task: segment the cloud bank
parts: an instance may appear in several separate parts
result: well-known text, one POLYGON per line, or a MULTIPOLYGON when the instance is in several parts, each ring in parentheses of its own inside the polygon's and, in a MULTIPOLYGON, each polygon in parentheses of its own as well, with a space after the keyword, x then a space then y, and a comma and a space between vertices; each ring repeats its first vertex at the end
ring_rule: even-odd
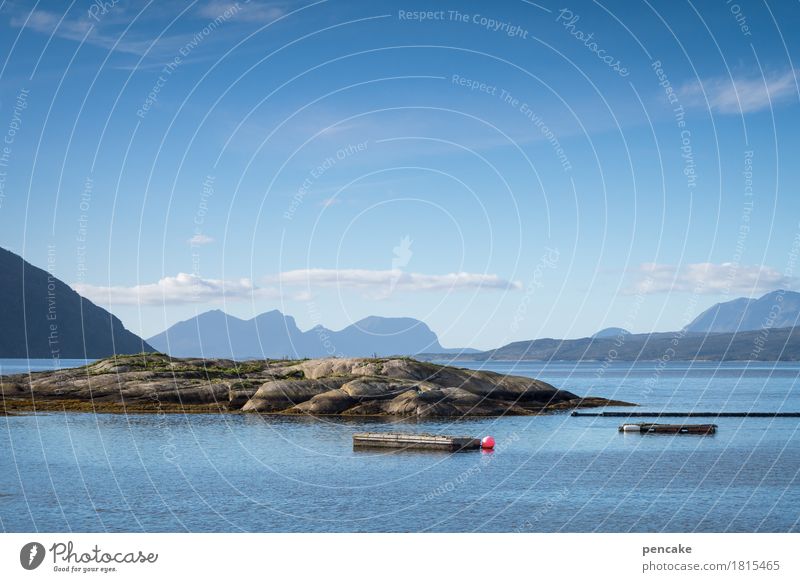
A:
POLYGON ((688 105, 698 108, 708 107, 722 114, 736 114, 753 112, 768 108, 788 100, 798 92, 796 71, 791 70, 778 74, 773 74, 763 77, 736 78, 718 77, 694 81, 683 86, 679 92, 688 105))
POLYGON ((283 272, 277 275, 265 278, 266 286, 257 286, 251 279, 245 278, 230 280, 204 278, 196 275, 184 273, 162 278, 158 282, 131 286, 100 286, 82 283, 72 285, 76 292, 96 303, 103 305, 154 305, 207 303, 225 300, 278 299, 304 301, 311 299, 311 291, 316 287, 330 287, 354 289, 373 299, 383 299, 395 292, 413 292, 446 291, 464 289, 485 290, 522 289, 521 283, 505 280, 495 275, 467 273, 463 272, 440 275, 426 275, 398 270, 328 269, 304 269, 283 272))
POLYGON ((686 292, 710 295, 723 295, 731 293, 749 295, 755 293, 764 293, 781 288, 790 287, 794 281, 775 268, 758 265, 739 265, 735 263, 696 263, 679 266, 654 263, 644 263, 635 270, 633 284, 626 290, 630 294, 650 294, 676 292, 686 292))
POLYGON ((493 274, 481 274, 462 272, 439 275, 430 275, 403 271, 399 269, 385 270, 343 269, 303 269, 283 272, 273 279, 282 285, 301 285, 311 287, 328 287, 349 288, 381 294, 388 291, 418 292, 459 290, 463 289, 492 290, 522 289, 521 283, 507 280, 493 274))
POLYGON ((276 297, 278 292, 273 289, 264 289, 256 287, 250 279, 227 280, 209 279, 186 273, 180 273, 173 277, 164 277, 156 283, 127 286, 98 286, 86 284, 77 284, 72 287, 81 295, 96 303, 104 305, 154 305, 204 303, 222 300, 243 300, 258 297, 276 297))

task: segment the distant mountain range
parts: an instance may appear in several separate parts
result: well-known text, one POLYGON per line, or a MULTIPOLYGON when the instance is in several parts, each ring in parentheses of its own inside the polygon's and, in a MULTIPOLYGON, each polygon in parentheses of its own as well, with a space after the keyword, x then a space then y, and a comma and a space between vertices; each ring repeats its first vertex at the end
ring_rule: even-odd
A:
POLYGON ((449 349, 442 348, 435 333, 423 322, 410 318, 368 317, 339 331, 334 331, 318 326, 307 331, 300 331, 293 317, 272 310, 248 321, 217 311, 211 311, 177 324, 160 334, 148 339, 148 343, 160 351, 179 357, 201 356, 234 358, 321 357, 328 355, 353 356, 419 355, 429 358, 442 354, 468 360, 604 360, 612 353, 614 360, 660 359, 665 355, 674 360, 800 360, 800 328, 793 329, 800 316, 800 293, 778 290, 757 299, 738 299, 716 305, 705 311, 681 331, 649 334, 632 334, 623 328, 611 327, 599 331, 591 337, 571 340, 544 339, 515 342, 493 350, 449 349))
POLYGON ((10 251, 0 248, 0 348, 0 358, 99 358, 118 353, 136 353, 153 350, 143 340, 126 329, 118 318, 79 295, 67 285, 40 268, 34 266, 10 251))
MULTIPOLYGON (((712 333, 676 332, 645 334, 628 334, 613 338, 595 337, 568 340, 548 339, 515 342, 494 350, 459 356, 455 359, 475 361, 502 360, 526 360, 547 361, 551 360, 586 361, 687 360, 727 361, 740 360, 779 361, 800 361, 800 327, 788 328, 775 328, 734 333, 712 333)), ((431 355, 425 355, 425 359, 432 359, 431 355)))
POLYGON ((459 358, 478 361, 493 360, 603 360, 623 361, 668 359, 673 360, 699 360, 720 361, 733 360, 800 361, 800 329, 797 325, 800 317, 800 293, 779 289, 756 299, 741 298, 715 305, 703 312, 681 331, 649 334, 632 334, 625 329, 613 327, 603 329, 590 337, 570 340, 544 339, 514 342, 493 350, 464 355, 459 358))
POLYGON ((436 334, 423 322, 412 318, 368 317, 335 332, 320 325, 305 331, 298 328, 294 318, 274 309, 247 321, 214 309, 182 322, 145 341, 126 329, 118 318, 80 295, 46 271, 24 261, 21 257, 0 247, 0 358, 93 358, 155 350, 178 357, 204 357, 241 359, 262 358, 316 358, 330 356, 354 357, 408 355, 431 358, 442 355, 471 360, 630 360, 667 358, 673 360, 768 360, 800 361, 800 293, 780 289, 756 299, 738 299, 715 305, 701 314, 680 332, 637 334, 615 327, 603 329, 590 337, 570 340, 546 339, 519 341, 485 352, 465 348, 443 349, 436 334))
POLYGON ((315 358, 335 355, 351 357, 402 355, 414 355, 425 352, 448 353, 474 352, 478 350, 448 349, 442 347, 437 336, 424 322, 411 318, 387 318, 374 316, 363 319, 339 331, 332 331, 320 325, 306 331, 299 330, 294 318, 274 310, 245 321, 215 309, 176 324, 165 331, 148 339, 148 343, 158 350, 176 357, 207 357, 240 359, 259 358, 315 358))
POLYGON ((764 295, 757 299, 741 298, 715 305, 703 312, 684 329, 689 332, 718 333, 759 330, 763 327, 780 328, 794 327, 800 324, 800 293, 784 290, 779 290, 764 295))

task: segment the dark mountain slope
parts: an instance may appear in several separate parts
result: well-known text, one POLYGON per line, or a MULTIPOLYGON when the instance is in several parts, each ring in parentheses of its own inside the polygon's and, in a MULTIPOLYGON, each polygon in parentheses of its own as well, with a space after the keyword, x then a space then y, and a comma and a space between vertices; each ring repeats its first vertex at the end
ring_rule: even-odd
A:
POLYGON ((0 358, 98 358, 115 354, 126 354, 152 351, 151 347, 140 338, 126 329, 118 318, 79 295, 71 288, 42 269, 32 265, 10 251, 0 248, 0 348, 0 358))

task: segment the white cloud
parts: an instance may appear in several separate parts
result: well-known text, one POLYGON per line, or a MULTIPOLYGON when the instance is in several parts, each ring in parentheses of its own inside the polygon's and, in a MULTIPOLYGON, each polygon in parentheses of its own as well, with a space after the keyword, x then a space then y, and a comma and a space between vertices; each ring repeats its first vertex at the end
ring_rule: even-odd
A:
POLYGON ((736 114, 752 112, 767 108, 787 100, 797 93, 797 82, 796 71, 790 70, 781 74, 772 74, 764 77, 734 78, 718 77, 694 81, 683 86, 679 92, 689 106, 707 108, 706 99, 712 109, 724 114, 736 114))
POLYGON ((215 242, 214 238, 204 234, 198 233, 193 236, 187 241, 189 245, 193 246, 197 246, 206 245, 215 242))
POLYGON ((18 14, 12 17, 10 21, 11 25, 18 28, 25 27, 29 29, 44 34, 49 35, 56 33, 63 38, 67 38, 71 40, 82 40, 86 34, 93 25, 87 20, 75 19, 71 20, 54 13, 38 9, 26 14, 18 14))
POLYGON ((158 53, 173 54, 181 44, 179 37, 162 36, 154 46, 154 39, 129 32, 123 36, 121 30, 115 35, 109 28, 119 27, 119 19, 126 16, 121 6, 115 6, 113 10, 96 22, 88 17, 88 12, 76 17, 72 17, 40 9, 36 9, 29 12, 18 12, 12 16, 9 22, 12 27, 23 28, 45 35, 95 46, 108 50, 140 56, 147 55, 156 57, 158 53))
POLYGON ((392 291, 420 292, 429 291, 443 291, 463 289, 490 290, 495 289, 522 289, 521 282, 509 281, 492 274, 480 274, 463 272, 438 275, 430 275, 406 272, 399 269, 383 270, 348 269, 304 269, 284 272, 271 279, 283 285, 301 285, 311 287, 326 287, 353 288, 383 297, 387 296, 392 291))
POLYGON ((113 286, 109 287, 84 284, 76 284, 72 287, 81 295, 96 303, 104 305, 154 305, 204 303, 224 300, 244 300, 282 297, 295 300, 308 300, 308 293, 282 294, 274 288, 261 288, 254 285, 250 279, 227 280, 209 279, 186 273, 180 273, 173 277, 165 277, 155 283, 132 286, 113 286))
POLYGON ((231 280, 209 279, 186 273, 179 273, 175 276, 164 277, 157 282, 132 286, 99 286, 81 283, 72 285, 76 292, 94 302, 103 305, 153 305, 211 303, 221 301, 272 299, 307 301, 312 297, 309 289, 287 290, 282 287, 335 287, 356 289, 376 299, 387 298, 393 291, 438 291, 464 289, 488 290, 493 289, 521 289, 521 283, 507 281, 494 275, 465 273, 454 273, 443 275, 427 275, 404 272, 398 269, 381 271, 361 270, 310 269, 284 272, 266 279, 267 285, 258 287, 248 278, 231 280))
POLYGON ((275 2, 263 2, 252 1, 247 3, 241 2, 211 1, 202 5, 195 13, 202 18, 215 19, 227 13, 234 17, 243 19, 250 23, 261 23, 270 22, 284 15, 286 12, 284 8, 275 2))
MULTIPOLYGON (((212 36, 227 38, 219 31, 230 21, 258 23, 271 21, 285 14, 283 9, 270 3, 218 2, 209 2, 194 12, 199 17, 196 28, 180 34, 158 34, 143 31, 142 27, 127 29, 131 21, 135 16, 140 22, 149 18, 164 17, 171 10, 180 10, 180 3, 169 6, 159 5, 139 16, 140 6, 119 2, 106 11, 102 11, 94 18, 90 17, 88 10, 63 13, 36 8, 32 10, 14 7, 9 22, 11 26, 66 40, 81 42, 104 49, 157 60, 155 64, 151 62, 114 66, 121 69, 146 70, 153 66, 163 67, 165 58, 170 61, 188 46, 196 47, 209 41, 212 36)), ((195 62, 202 59, 202 55, 194 55, 191 59, 183 55, 182 63, 195 62)))
POLYGON ((734 293, 749 295, 755 293, 762 293, 791 286, 792 279, 783 275, 780 271, 771 267, 756 265, 740 265, 733 263, 695 263, 681 266, 653 263, 646 263, 639 266, 634 275, 635 281, 626 292, 633 294, 649 294, 675 292, 688 292, 715 295, 734 293))

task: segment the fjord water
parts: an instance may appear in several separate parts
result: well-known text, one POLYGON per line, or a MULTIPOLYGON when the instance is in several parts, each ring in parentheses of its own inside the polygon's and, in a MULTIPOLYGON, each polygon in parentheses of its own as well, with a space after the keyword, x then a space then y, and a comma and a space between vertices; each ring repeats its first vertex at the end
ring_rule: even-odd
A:
POLYGON ((52 371, 62 369, 79 367, 87 364, 94 360, 72 359, 18 359, 0 359, 0 376, 5 375, 17 374, 41 371, 52 371))
MULTIPOLYGON (((720 431, 709 437, 619 434, 620 418, 570 417, 567 413, 544 416, 422 422, 321 420, 250 415, 130 415, 54 413, 0 418, 0 531, 357 531, 613 531, 742 531, 800 531, 800 422, 795 418, 723 418, 715 421, 720 431), (362 430, 395 430, 495 436, 499 446, 494 453, 356 452, 351 447, 351 433, 362 430)), ((752 363, 671 363, 661 370, 653 363, 498 363, 458 364, 539 378, 574 392, 638 402, 641 410, 800 411, 800 365, 752 363)))

